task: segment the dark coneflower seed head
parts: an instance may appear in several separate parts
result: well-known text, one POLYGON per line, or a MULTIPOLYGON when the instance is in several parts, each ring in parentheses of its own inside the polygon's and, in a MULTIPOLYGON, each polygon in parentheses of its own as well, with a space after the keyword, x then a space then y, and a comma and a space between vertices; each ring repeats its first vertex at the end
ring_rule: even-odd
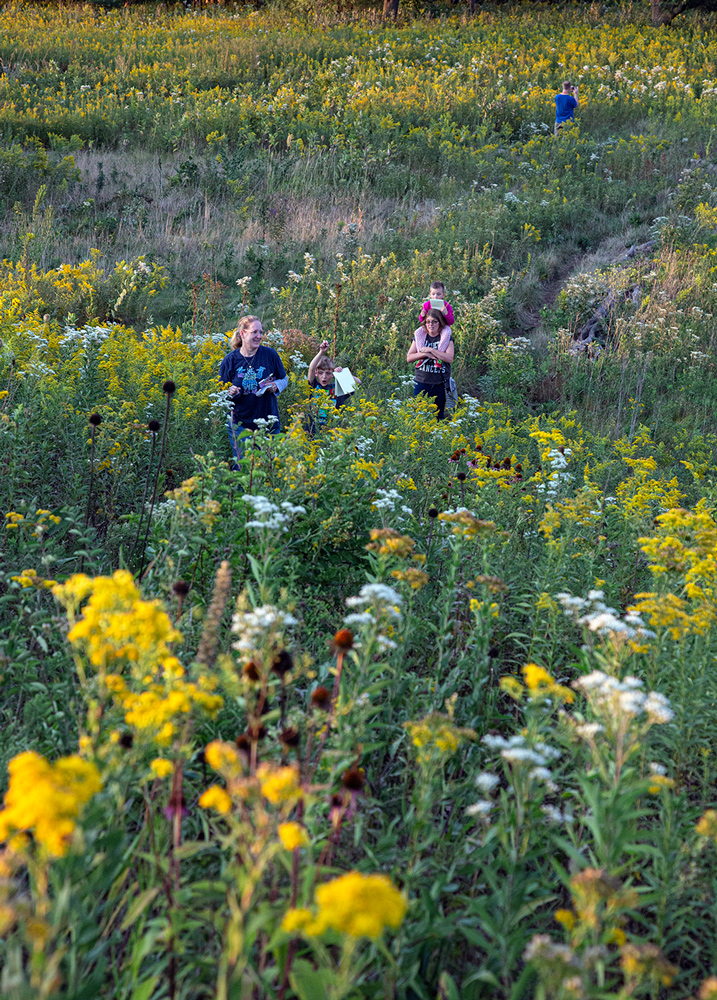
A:
POLYGON ((564 446, 559 446, 558 449, 557 449, 560 454, 563 455, 565 454, 565 450, 564 446))
POLYGON ((276 674, 281 677, 293 669, 293 659, 289 652, 284 649, 274 656, 271 669, 276 674))
POLYGON ((462 482, 466 480, 466 474, 463 472, 458 472, 456 478, 461 482, 462 482))
POLYGON ((89 419, 89 423, 95 427, 99 426, 102 423, 103 417, 98 413, 95 412, 90 415, 89 419))
POLYGON ((326 711, 330 708, 331 702, 331 696, 329 690, 323 686, 317 686, 312 693, 311 698, 312 705, 321 710, 326 711))
POLYGON ((153 433, 158 433, 160 429, 161 425, 159 421, 155 419, 149 420, 148 427, 149 431, 153 433))
POLYGON ((172 588, 174 593, 178 596, 185 597, 189 593, 190 587, 186 581, 182 580, 176 580, 172 588))
POLYGON ((353 647, 354 641, 354 636, 350 629, 344 628, 336 632, 333 638, 333 644, 336 651, 345 652, 349 651, 353 647))
POLYGON ((517 472, 522 472, 523 468, 521 463, 516 463, 515 470, 517 472))
POLYGON ((299 730, 293 726, 289 726, 284 729, 280 735, 280 742, 288 747, 295 748, 299 746, 300 738, 299 730))
POLYGON ((133 745, 134 738, 132 732, 124 731, 120 736, 118 742, 120 746, 124 749, 131 749, 133 745))
POLYGON ((259 723, 255 723, 247 728, 246 736, 253 742, 257 742, 265 738, 267 731, 265 726, 259 723))
POLYGON ((251 742, 246 734, 241 734, 236 738, 235 743, 237 749, 240 753, 248 757, 251 751, 251 742))
POLYGON ((357 767, 353 767, 345 771, 342 777, 342 784, 348 791, 358 792, 363 790, 366 782, 364 769, 357 767))
POLYGON ((439 513, 436 507, 431 507, 428 511, 428 516, 431 518, 437 518, 439 513))
POLYGON ((477 444, 476 447, 476 451, 480 453, 482 453, 482 444, 477 444))
POLYGON ((171 380, 166 380, 163 385, 163 392, 168 395, 172 395, 176 390, 176 384, 171 380))
POLYGON ((248 662, 243 665, 243 676, 248 680, 252 682, 258 682, 260 679, 260 672, 255 662, 253 660, 248 662))
POLYGON ((511 459, 507 456, 503 461, 503 468, 506 469, 510 469, 511 467, 511 459))
POLYGON ((466 453, 466 447, 465 449, 464 447, 460 449, 459 454, 461 455, 465 455, 466 453))
POLYGON ((333 793, 330 798, 330 806, 331 810, 335 810, 340 809, 344 806, 344 798, 341 794, 337 793, 333 793))

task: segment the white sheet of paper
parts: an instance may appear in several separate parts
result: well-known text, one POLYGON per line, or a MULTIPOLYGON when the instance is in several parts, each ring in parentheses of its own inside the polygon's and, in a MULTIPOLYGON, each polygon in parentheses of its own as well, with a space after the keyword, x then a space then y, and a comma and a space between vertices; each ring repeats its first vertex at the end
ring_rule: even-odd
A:
POLYGON ((353 392, 356 387, 356 382, 349 368, 342 368, 341 372, 334 372, 334 379, 337 386, 340 391, 339 394, 343 395, 353 392))

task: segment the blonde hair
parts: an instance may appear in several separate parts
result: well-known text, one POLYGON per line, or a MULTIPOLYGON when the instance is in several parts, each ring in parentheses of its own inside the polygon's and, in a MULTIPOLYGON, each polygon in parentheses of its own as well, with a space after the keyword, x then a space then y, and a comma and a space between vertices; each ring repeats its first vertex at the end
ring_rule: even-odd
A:
POLYGON ((233 334, 230 343, 232 350, 236 350, 240 348, 242 343, 241 334, 249 329, 252 324, 257 321, 261 322, 260 317, 250 315, 242 318, 239 322, 236 329, 233 334))

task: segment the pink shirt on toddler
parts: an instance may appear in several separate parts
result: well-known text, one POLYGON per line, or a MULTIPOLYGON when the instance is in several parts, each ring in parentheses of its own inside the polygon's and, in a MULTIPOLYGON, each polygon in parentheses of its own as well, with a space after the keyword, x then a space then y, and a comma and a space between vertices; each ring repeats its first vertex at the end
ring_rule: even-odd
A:
MULTIPOLYGON (((452 327, 454 323, 454 313, 451 304, 444 300, 445 311, 444 315, 448 325, 452 327)), ((426 301, 423 305, 419 317, 419 322, 422 323, 431 307, 430 305, 430 301, 426 301)))

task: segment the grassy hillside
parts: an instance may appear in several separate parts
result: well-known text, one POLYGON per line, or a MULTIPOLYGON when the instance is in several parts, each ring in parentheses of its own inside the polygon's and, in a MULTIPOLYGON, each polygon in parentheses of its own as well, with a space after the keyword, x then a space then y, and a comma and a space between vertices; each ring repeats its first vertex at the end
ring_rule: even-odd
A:
POLYGON ((287 1000, 544 1000, 717 997, 714 804, 717 502, 714 347, 717 298, 717 39, 714 16, 693 14, 656 30, 643 7, 521 5, 463 18, 449 9, 383 26, 367 15, 314 15, 305 10, 0 7, 0 493, 0 658, 5 806, 0 812, 0 965, 3 996, 156 1000, 196 997, 287 1000), (264 436, 232 472, 219 365, 239 316, 258 313, 290 376, 279 401, 283 435, 264 436), (445 422, 412 393, 413 373, 405 358, 431 280, 443 279, 454 307, 458 406, 445 422), (305 376, 321 339, 362 379, 360 391, 313 437, 306 427, 320 400, 305 376), (553 95, 567 76, 581 83, 577 127, 553 138, 553 95), (608 300, 587 350, 574 337, 608 300))

